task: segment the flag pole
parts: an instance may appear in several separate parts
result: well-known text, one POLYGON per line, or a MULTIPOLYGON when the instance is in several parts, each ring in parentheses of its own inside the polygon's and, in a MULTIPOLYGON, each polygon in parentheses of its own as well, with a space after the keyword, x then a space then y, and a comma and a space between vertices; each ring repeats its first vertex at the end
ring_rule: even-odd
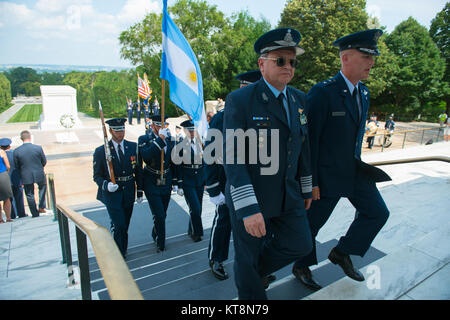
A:
MULTIPOLYGON (((164 119, 165 109, 165 81, 166 80, 162 79, 162 91, 161 106, 160 110, 161 122, 161 127, 164 128, 165 123, 164 119)), ((164 148, 162 148, 161 151, 161 161, 160 176, 161 184, 165 184, 165 180, 163 175, 164 161, 164 148)), ((168 139, 168 138, 169 137, 165 138, 168 139)), ((167 141, 166 144, 168 144, 167 141)))

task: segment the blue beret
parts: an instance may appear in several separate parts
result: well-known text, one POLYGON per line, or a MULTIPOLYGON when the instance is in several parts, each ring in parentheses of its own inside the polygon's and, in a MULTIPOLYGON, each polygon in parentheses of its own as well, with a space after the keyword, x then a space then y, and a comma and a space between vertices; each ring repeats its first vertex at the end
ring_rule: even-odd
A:
POLYGON ((112 119, 105 121, 109 126, 110 128, 111 129, 115 131, 124 131, 125 129, 125 122, 128 121, 124 118, 116 118, 112 119))
POLYGON ((187 121, 183 121, 180 125, 180 126, 185 128, 186 129, 191 130, 195 130, 195 126, 192 120, 185 120, 187 121))
MULTIPOLYGON (((152 115, 151 117, 152 123, 153 123, 158 126, 161 126, 161 116, 160 114, 158 115, 152 115)), ((164 116, 164 124, 167 125, 168 123, 166 121, 168 117, 169 116, 164 116)))
POLYGON ((239 80, 241 83, 245 83, 250 84, 255 82, 259 80, 261 77, 262 76, 260 70, 253 70, 255 71, 251 71, 239 74, 235 76, 235 79, 239 80))
POLYGON ((297 46, 300 41, 301 37, 300 32, 292 28, 282 28, 269 31, 261 36, 254 44, 254 49, 257 54, 263 54, 275 50, 286 48, 291 48, 295 49, 296 55, 304 54, 304 49, 297 46))
POLYGON ((361 52, 371 55, 375 56, 379 56, 380 54, 378 50, 377 43, 378 40, 383 33, 383 31, 379 29, 370 29, 363 31, 357 32, 340 38, 334 41, 333 44, 334 46, 339 47, 340 51, 351 49, 355 49, 361 52))
POLYGON ((11 145, 12 141, 11 139, 7 138, 3 138, 1 139, 0 140, 0 147, 6 147, 10 145, 11 145))

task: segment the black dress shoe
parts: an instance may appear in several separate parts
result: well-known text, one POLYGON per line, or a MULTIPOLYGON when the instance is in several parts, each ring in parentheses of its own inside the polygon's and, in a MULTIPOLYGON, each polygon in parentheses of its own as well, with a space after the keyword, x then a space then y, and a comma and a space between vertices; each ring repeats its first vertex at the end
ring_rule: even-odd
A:
POLYGON ((166 250, 165 249, 164 247, 159 247, 157 246, 156 252, 159 253, 166 250))
POLYGON ((202 240, 201 236, 193 235, 191 235, 191 237, 194 242, 198 242, 202 240))
POLYGON ((337 251, 336 248, 333 248, 330 253, 328 257, 329 260, 334 264, 338 264, 342 269, 347 276, 357 281, 365 281, 364 277, 358 270, 354 268, 350 258, 349 255, 343 254, 337 251))
POLYGON ((297 279, 301 282, 307 287, 315 291, 322 289, 322 286, 313 279, 311 271, 308 267, 297 267, 293 266, 292 272, 297 279))
POLYGON ((223 264, 221 262, 217 262, 212 260, 210 260, 209 264, 212 272, 215 277, 220 280, 224 280, 228 278, 229 277, 227 273, 224 268, 223 264))
POLYGON ((261 278, 262 284, 263 282, 264 289, 267 289, 269 287, 270 283, 274 282, 276 280, 276 276, 274 275, 268 275, 266 276, 261 278))

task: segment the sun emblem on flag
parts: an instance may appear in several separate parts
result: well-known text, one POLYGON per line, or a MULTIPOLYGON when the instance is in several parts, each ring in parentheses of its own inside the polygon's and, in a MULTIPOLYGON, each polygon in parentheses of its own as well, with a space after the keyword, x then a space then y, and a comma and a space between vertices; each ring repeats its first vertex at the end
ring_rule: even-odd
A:
POLYGON ((194 83, 198 82, 197 81, 197 75, 195 71, 196 70, 190 70, 188 76, 189 80, 194 83))

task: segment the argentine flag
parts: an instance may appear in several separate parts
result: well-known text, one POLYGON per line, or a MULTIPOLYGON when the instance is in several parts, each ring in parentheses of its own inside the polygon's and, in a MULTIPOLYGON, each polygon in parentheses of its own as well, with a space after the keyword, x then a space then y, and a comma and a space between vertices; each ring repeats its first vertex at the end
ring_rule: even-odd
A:
POLYGON ((201 71, 196 57, 188 42, 170 17, 167 10, 167 0, 163 0, 163 7, 162 34, 162 45, 163 49, 162 54, 160 78, 168 80, 170 87, 170 100, 174 103, 189 115, 192 119, 200 135, 205 139, 208 127, 205 111, 203 97, 203 87, 201 71))

